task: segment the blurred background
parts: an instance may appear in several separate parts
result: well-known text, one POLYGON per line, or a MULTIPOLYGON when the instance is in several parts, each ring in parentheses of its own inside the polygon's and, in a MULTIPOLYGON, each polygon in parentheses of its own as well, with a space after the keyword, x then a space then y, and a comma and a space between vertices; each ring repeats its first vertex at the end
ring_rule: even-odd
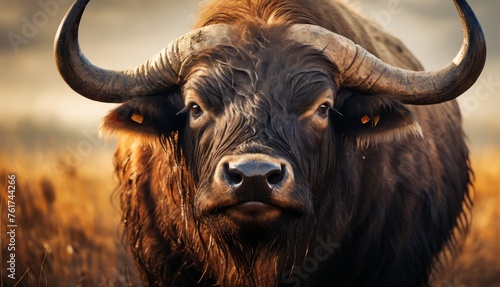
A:
MULTIPOLYGON (((120 241, 118 228, 120 219, 112 172, 113 140, 105 141, 98 137, 98 126, 101 119, 115 105, 93 102, 78 95, 67 86, 58 74, 53 57, 53 40, 60 20, 73 2, 66 0, 0 0, 0 172, 3 178, 14 172, 17 177, 17 208, 18 230, 16 280, 9 279, 4 269, 1 277, 8 285, 17 281, 19 287, 47 283, 51 286, 135 286, 138 281, 134 268, 120 241)), ((500 286, 500 259, 499 228, 494 220, 500 215, 497 207, 500 203, 500 121, 496 121, 497 109, 500 105, 500 39, 498 35, 500 2, 489 0, 469 0, 481 23, 488 41, 488 59, 482 75, 476 84, 458 99, 464 116, 464 124, 472 152, 472 159, 476 172, 476 209, 473 226, 463 254, 436 280, 435 286, 500 286)), ((92 0, 85 13, 80 28, 80 40, 83 51, 94 64, 111 69, 126 69, 141 63, 177 37, 188 31, 194 22, 199 1, 189 0, 92 0)), ((441 67, 454 58, 460 47, 462 39, 461 25, 452 1, 412 0, 346 0, 367 16, 372 18, 401 39, 429 70, 441 67)), ((5 208, 1 211, 3 259, 7 255, 4 222, 7 216, 5 208)), ((2 199, 8 195, 3 191, 2 199)))

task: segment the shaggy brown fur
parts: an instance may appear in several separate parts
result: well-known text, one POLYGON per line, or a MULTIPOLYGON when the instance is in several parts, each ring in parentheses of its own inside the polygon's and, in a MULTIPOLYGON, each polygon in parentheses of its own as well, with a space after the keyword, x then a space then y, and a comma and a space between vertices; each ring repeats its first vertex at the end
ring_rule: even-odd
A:
POLYGON ((122 135, 115 158, 127 241, 146 282, 151 286, 426 286, 438 254, 446 247, 454 245, 453 234, 456 228, 463 233, 467 226, 463 206, 470 207, 468 192, 471 174, 459 110, 455 101, 432 106, 406 106, 392 99, 390 95, 367 96, 355 90, 336 86, 337 69, 320 52, 285 39, 286 26, 296 23, 315 24, 346 36, 386 62, 396 66, 417 70, 423 68, 402 43, 339 1, 313 0, 260 0, 236 1, 225 0, 206 3, 196 27, 225 22, 242 28, 240 38, 233 46, 223 46, 205 51, 197 56, 181 76, 183 84, 178 90, 161 95, 129 101, 109 115, 102 124, 104 129, 122 135), (296 187, 293 199, 303 203, 303 210, 298 214, 288 214, 269 227, 236 226, 222 214, 202 213, 206 200, 221 191, 211 189, 215 169, 222 156, 261 153, 286 159, 294 169, 296 187), (303 123, 302 117, 326 91, 336 90, 326 129, 314 121, 303 123), (198 111, 185 107, 184 100, 189 93, 194 93, 205 109, 205 116, 198 121, 198 111), (361 125, 360 120, 365 115, 381 115, 379 124, 361 125), (146 116, 141 126, 129 119, 135 112, 146 116))

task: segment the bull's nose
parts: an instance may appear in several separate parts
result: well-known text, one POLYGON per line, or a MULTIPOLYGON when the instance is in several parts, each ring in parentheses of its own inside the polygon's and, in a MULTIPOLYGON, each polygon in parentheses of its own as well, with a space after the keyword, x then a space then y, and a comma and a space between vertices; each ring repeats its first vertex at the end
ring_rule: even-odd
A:
POLYGON ((211 187, 210 193, 202 194, 206 199, 199 202, 208 206, 204 209, 210 214, 221 214, 226 216, 239 226, 269 226, 274 223, 285 213, 292 215, 302 214, 305 210, 303 202, 297 199, 301 197, 295 195, 296 190, 295 179, 292 166, 286 159, 263 154, 253 154, 232 155, 224 156, 217 165, 211 187))
POLYGON ((279 189, 288 180, 290 171, 286 164, 281 160, 265 155, 252 154, 250 155, 244 155, 236 157, 229 157, 220 162, 220 172, 218 175, 220 178, 220 182, 230 187, 240 199, 255 200, 264 199, 270 196, 274 190, 279 189))
POLYGON ((225 165, 225 169, 226 179, 228 183, 236 187, 243 184, 250 184, 262 186, 267 185, 271 188, 276 185, 279 185, 283 179, 285 174, 284 165, 283 168, 280 164, 266 161, 240 161, 236 162, 230 162, 225 165))

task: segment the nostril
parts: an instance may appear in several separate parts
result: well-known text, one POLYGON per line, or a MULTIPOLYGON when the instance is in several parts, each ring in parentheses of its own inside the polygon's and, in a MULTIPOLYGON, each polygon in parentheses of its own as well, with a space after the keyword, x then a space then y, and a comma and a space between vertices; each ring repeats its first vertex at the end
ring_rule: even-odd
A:
POLYGON ((232 185, 237 185, 242 183, 243 179, 243 178, 241 175, 241 174, 231 171, 229 164, 225 164, 224 167, 228 182, 232 185))
POLYGON ((283 180, 285 176, 286 172, 286 169, 284 165, 281 165, 281 168, 273 171, 269 174, 267 178, 267 182, 272 185, 276 185, 280 184, 283 180))

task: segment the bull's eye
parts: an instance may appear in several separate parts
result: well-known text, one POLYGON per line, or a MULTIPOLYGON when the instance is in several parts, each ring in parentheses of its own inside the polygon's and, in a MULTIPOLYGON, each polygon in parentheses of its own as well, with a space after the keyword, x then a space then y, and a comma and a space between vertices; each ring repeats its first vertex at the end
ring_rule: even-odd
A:
POLYGON ((328 111, 329 113, 330 108, 329 104, 325 103, 323 104, 321 104, 318 108, 317 112, 319 116, 324 117, 328 116, 328 111))
POLYGON ((198 118, 199 117, 203 114, 203 111, 201 107, 197 104, 192 104, 190 107, 191 114, 194 118, 198 118))

